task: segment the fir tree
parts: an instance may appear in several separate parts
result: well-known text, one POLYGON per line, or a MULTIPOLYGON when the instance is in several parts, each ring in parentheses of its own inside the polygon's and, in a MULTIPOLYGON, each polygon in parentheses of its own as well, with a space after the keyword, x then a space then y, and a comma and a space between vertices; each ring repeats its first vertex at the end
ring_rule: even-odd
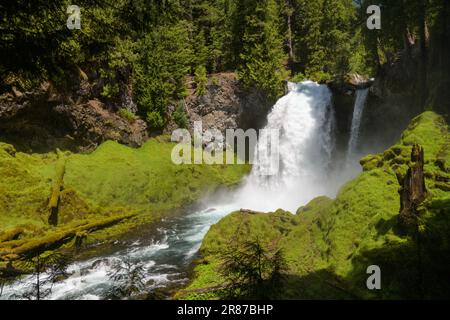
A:
POLYGON ((255 87, 263 91, 271 98, 277 98, 282 92, 282 80, 286 78, 286 72, 284 68, 284 64, 286 57, 283 51, 282 38, 279 31, 278 8, 276 2, 272 0, 257 1, 253 0, 245 0, 238 3, 236 7, 235 22, 235 38, 234 42, 237 59, 238 69, 240 79, 245 88, 255 87))

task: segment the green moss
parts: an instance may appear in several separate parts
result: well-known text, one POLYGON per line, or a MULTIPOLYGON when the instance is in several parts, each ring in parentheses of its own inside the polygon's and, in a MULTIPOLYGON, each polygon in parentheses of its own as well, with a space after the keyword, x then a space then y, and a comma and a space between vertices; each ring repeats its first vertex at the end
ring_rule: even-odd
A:
POLYGON ((331 204, 332 204, 333 200, 327 197, 323 196, 322 197, 318 197, 309 202, 306 206, 301 207, 297 210, 297 214, 300 215, 311 215, 315 216, 328 209, 331 204))
POLYGON ((378 155, 368 155, 360 160, 360 163, 363 168, 364 171, 369 171, 379 167, 382 166, 382 158, 378 155))
POLYGON ((448 127, 443 117, 431 111, 428 111, 413 119, 410 125, 403 134, 401 139, 401 143, 406 146, 411 146, 415 144, 419 144, 423 146, 426 157, 436 159, 444 145, 448 144, 448 127))
POLYGON ((51 238, 58 235, 65 228, 74 228, 81 223, 99 223, 104 220, 124 215, 133 214, 133 218, 125 220, 97 231, 88 237, 88 242, 109 239, 129 231, 133 227, 151 222, 165 213, 193 202, 222 186, 230 186, 238 183, 249 170, 249 165, 174 165, 171 160, 171 154, 174 144, 169 142, 164 137, 150 140, 137 150, 112 142, 106 142, 90 154, 75 154, 59 152, 44 154, 27 154, 16 152, 12 146, 0 143, 0 232, 13 229, 20 225, 27 226, 21 236, 21 240, 31 242, 44 235, 51 238), (58 218, 57 228, 48 225, 49 210, 57 207, 58 218))
POLYGON ((448 165, 450 136, 447 126, 441 117, 431 112, 426 112, 413 120, 411 124, 404 133, 400 142, 379 155, 369 155, 361 160, 364 171, 355 179, 345 184, 340 190, 335 200, 319 197, 299 209, 296 216, 285 213, 246 215, 235 213, 223 219, 210 229, 203 242, 201 252, 203 260, 195 269, 196 276, 185 291, 180 291, 176 298, 212 298, 215 294, 210 292, 199 294, 194 290, 221 283, 217 268, 220 264, 219 253, 232 242, 251 237, 255 237, 280 244, 286 255, 289 271, 284 290, 284 298, 332 298, 414 298, 450 296, 449 289, 442 285, 442 281, 448 283, 448 268, 450 257, 449 222, 450 216, 450 193, 447 188, 449 179, 446 169, 448 165), (397 175, 405 174, 410 160, 411 148, 414 143, 420 143, 425 148, 425 176, 429 197, 422 207, 419 243, 413 236, 400 233, 397 227, 397 218, 400 208, 397 175), (365 283, 367 278, 366 269, 371 264, 380 265, 383 273, 383 290, 375 292, 367 290, 365 283), (422 283, 417 283, 416 279, 422 279, 422 283))
POLYGON ((177 166, 171 162, 171 152, 174 144, 162 142, 152 139, 139 149, 134 149, 122 146, 114 142, 107 142, 100 146, 94 153, 87 155, 74 155, 67 159, 65 185, 76 190, 89 201, 102 207, 115 206, 131 206, 138 209, 147 210, 158 210, 175 208, 194 201, 207 192, 213 191, 220 185, 230 185, 238 183, 242 177, 250 169, 245 165, 183 165, 177 166))

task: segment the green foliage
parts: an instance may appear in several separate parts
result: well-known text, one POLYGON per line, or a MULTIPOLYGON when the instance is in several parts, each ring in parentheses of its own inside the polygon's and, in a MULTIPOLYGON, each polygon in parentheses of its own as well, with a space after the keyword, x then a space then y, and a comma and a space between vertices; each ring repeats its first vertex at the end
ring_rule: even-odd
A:
POLYGON ((238 63, 239 78, 245 88, 250 88, 255 87, 266 93, 270 98, 274 99, 282 94, 282 81, 288 77, 283 65, 286 58, 282 46, 282 39, 279 32, 278 9, 276 2, 272 0, 258 1, 252 0, 238 1, 236 8, 234 19, 234 48, 238 63))
POLYGON ((136 115, 134 113, 129 110, 125 108, 122 108, 118 110, 117 114, 121 117, 131 122, 132 122, 136 119, 136 115))
POLYGON ((150 126, 152 128, 162 129, 165 124, 165 120, 164 115, 162 115, 157 111, 149 111, 146 116, 146 120, 150 126))
POLYGON ((109 279, 113 282, 113 288, 109 291, 109 296, 116 299, 129 298, 137 295, 143 292, 145 285, 144 281, 146 276, 146 271, 142 263, 137 263, 128 259, 119 259, 114 262, 110 271, 108 271, 108 275, 109 279))
POLYGON ((355 55, 360 55, 363 49, 358 47, 361 39, 357 30, 353 28, 356 21, 356 8, 351 0, 321 0, 315 1, 299 0, 291 1, 293 9, 292 23, 294 31, 294 39, 296 56, 302 67, 302 71, 308 78, 319 81, 325 81, 335 77, 341 78, 349 72, 354 71, 360 72, 361 66, 356 64, 352 59, 355 55))
POLYGON ((107 64, 107 55, 114 43, 114 38, 124 30, 124 21, 116 18, 127 4, 127 0, 95 2, 81 0, 76 4, 81 7, 82 30, 69 30, 66 26, 67 17, 66 10, 71 3, 65 0, 51 1, 35 1, 31 3, 20 1, 2 6, 3 18, 1 22, 2 27, 0 51, 2 55, 1 63, 2 75, 13 73, 41 80, 53 79, 59 85, 70 83, 71 78, 63 75, 73 75, 73 71, 79 64, 88 64, 94 62, 98 65, 107 64))
POLYGON ((449 239, 449 193, 448 182, 444 185, 439 182, 448 179, 450 134, 447 125, 441 116, 431 112, 426 112, 413 120, 404 133, 400 142, 380 155, 366 157, 375 161, 377 165, 365 167, 364 172, 342 187, 334 200, 321 196, 298 210, 297 215, 285 212, 246 214, 240 212, 232 213, 213 226, 205 237, 201 249, 202 263, 196 266, 196 276, 187 289, 179 292, 176 298, 203 299, 216 299, 221 293, 212 289, 228 283, 218 268, 223 261, 222 253, 232 246, 248 239, 258 238, 262 243, 278 243, 287 261, 288 276, 285 280, 281 297, 287 299, 352 299, 356 298, 373 299, 430 299, 450 296, 449 287, 443 284, 449 280, 447 268, 450 256, 449 239), (425 150, 425 180, 429 196, 420 209, 420 223, 418 234, 403 234, 398 227, 398 217, 400 206, 397 175, 406 173, 408 161, 413 143, 422 143, 425 150), (367 277, 366 268, 373 264, 381 266, 383 274, 383 290, 369 292, 365 285, 367 277), (195 289, 213 287, 206 293, 192 293, 195 289))
POLYGON ((119 92, 119 85, 117 84, 111 84, 107 83, 103 88, 101 95, 106 98, 112 98, 116 96, 119 92))
POLYGON ((166 119, 166 108, 169 103, 169 99, 181 99, 185 94, 185 75, 190 71, 190 59, 192 52, 189 46, 189 37, 186 26, 181 23, 173 26, 164 26, 149 32, 140 44, 140 58, 136 64, 134 85, 136 89, 138 107, 143 114, 146 114, 146 118, 152 128, 160 128, 164 126, 166 119))
POLYGON ((183 104, 179 104, 176 109, 172 114, 174 122, 177 124, 179 128, 188 128, 189 126, 189 121, 188 116, 185 110, 184 109, 183 104))
MULTIPOLYGON (((260 89, 273 99, 282 93, 281 81, 286 79, 285 63, 295 72, 313 80, 326 81, 336 78, 342 79, 347 73, 375 74, 381 65, 395 60, 399 51, 411 53, 409 41, 415 40, 417 46, 425 40, 425 20, 431 35, 430 51, 439 53, 432 58, 442 62, 447 55, 446 43, 450 35, 445 17, 450 9, 446 0, 379 1, 383 9, 382 30, 369 30, 366 26, 368 0, 263 0, 228 0, 154 1, 108 0, 100 2, 81 0, 77 3, 81 9, 81 30, 68 30, 66 9, 70 2, 65 0, 51 1, 36 0, 30 4, 25 1, 2 5, 3 18, 0 22, 0 58, 1 91, 8 90, 13 86, 24 92, 36 87, 44 80, 52 80, 55 85, 66 89, 74 87, 81 71, 101 90, 97 93, 109 103, 114 103, 131 88, 139 109, 139 113, 152 127, 159 128, 166 124, 166 107, 186 94, 184 76, 194 75, 204 80, 204 74, 237 70, 244 87, 260 89)), ((199 95, 204 90, 200 84, 199 95)))
POLYGON ((281 290, 283 276, 286 269, 286 263, 284 259, 283 252, 279 249, 273 248, 269 250, 263 245, 259 239, 248 240, 243 243, 235 245, 224 252, 221 259, 223 260, 220 270, 221 276, 226 279, 227 287, 225 290, 225 298, 250 298, 265 299, 276 296, 276 292, 281 290))
POLYGON ((195 78, 194 78, 196 86, 196 94, 199 96, 203 96, 206 92, 206 86, 208 82, 208 76, 207 78, 206 68, 203 66, 198 66, 195 70, 195 78))
POLYGON ((21 268, 24 270, 31 270, 32 275, 35 279, 21 296, 17 297, 18 298, 30 300, 41 300, 47 298, 52 292, 53 284, 62 278, 67 277, 68 273, 67 270, 69 263, 69 257, 60 253, 51 252, 49 253, 40 254, 34 257, 30 257, 21 262, 21 268))
POLYGON ((229 47, 231 39, 231 15, 230 0, 194 0, 192 3, 192 18, 194 34, 193 48, 196 54, 193 60, 193 66, 204 65, 209 73, 222 71, 231 66, 229 47))

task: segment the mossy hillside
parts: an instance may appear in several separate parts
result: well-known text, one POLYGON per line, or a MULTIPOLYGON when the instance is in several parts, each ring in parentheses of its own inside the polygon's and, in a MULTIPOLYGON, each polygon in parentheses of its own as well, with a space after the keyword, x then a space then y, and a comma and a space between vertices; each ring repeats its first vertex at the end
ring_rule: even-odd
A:
POLYGON ((441 184, 448 185, 449 147, 450 139, 447 125, 440 116, 430 112, 426 112, 412 121, 399 142, 382 154, 365 157, 361 162, 365 169, 359 176, 342 187, 335 200, 319 197, 297 211, 297 215, 283 214, 284 220, 278 214, 267 214, 247 215, 235 213, 225 218, 211 228, 202 245, 201 252, 203 258, 195 270, 195 278, 185 291, 180 291, 177 298, 218 298, 215 292, 205 293, 198 288, 221 284, 217 268, 220 264, 220 253, 233 241, 255 237, 263 239, 268 243, 276 241, 284 251, 289 268, 284 294, 284 298, 402 298, 441 297, 450 295, 449 290, 442 283, 448 283, 448 268, 450 257, 450 201, 450 194, 441 184), (400 204, 397 176, 405 174, 410 160, 411 149, 414 143, 421 143, 425 150, 425 173, 428 197, 421 207, 419 234, 406 234, 399 231, 397 221, 400 204), (379 265, 383 273, 383 290, 374 292, 366 289, 367 267, 373 264, 379 265))
POLYGON ((55 154, 37 155, 30 155, 16 152, 12 146, 0 143, 0 224, 3 229, 21 224, 31 223, 40 226, 44 223, 39 218, 41 213, 44 209, 51 188, 55 170, 54 165, 57 158, 55 154))
POLYGON ((248 165, 185 165, 177 166, 171 162, 171 152, 174 145, 162 139, 151 139, 142 148, 134 149, 111 142, 106 142, 91 154, 73 154, 65 152, 32 155, 16 152, 11 145, 0 144, 0 235, 13 234, 18 242, 0 245, 2 254, 9 250, 12 245, 33 247, 34 242, 37 246, 42 239, 56 239, 68 229, 75 229, 85 225, 96 224, 105 226, 90 233, 86 240, 90 243, 116 238, 121 234, 128 232, 137 225, 148 223, 174 209, 190 203, 221 186, 229 186, 237 183, 249 170, 248 165), (50 204, 58 208, 58 225, 54 227, 49 225, 50 204), (103 221, 129 215, 129 218, 117 220, 117 223, 105 225, 103 221))
POLYGON ((134 208, 145 210, 162 210, 175 208, 194 201, 209 191, 212 191, 220 185, 229 186, 237 183, 249 170, 248 165, 174 165, 171 160, 171 154, 174 144, 152 139, 138 149, 134 149, 111 142, 106 142, 90 155, 74 155, 67 159, 66 168, 65 185, 78 191, 91 203, 102 207, 115 206, 130 206, 134 208))

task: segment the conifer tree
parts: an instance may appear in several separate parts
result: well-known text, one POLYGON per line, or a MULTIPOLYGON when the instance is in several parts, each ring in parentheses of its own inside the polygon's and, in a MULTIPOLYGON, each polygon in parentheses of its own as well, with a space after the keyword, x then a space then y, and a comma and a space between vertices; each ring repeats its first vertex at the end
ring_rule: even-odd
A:
POLYGON ((282 81, 286 76, 286 72, 284 68, 284 64, 286 57, 283 50, 282 39, 279 29, 278 8, 276 2, 273 0, 258 1, 254 0, 244 0, 237 3, 234 17, 235 21, 234 34, 234 47, 238 69, 240 79, 245 88, 255 87, 266 93, 269 97, 274 99, 282 93, 282 81))

